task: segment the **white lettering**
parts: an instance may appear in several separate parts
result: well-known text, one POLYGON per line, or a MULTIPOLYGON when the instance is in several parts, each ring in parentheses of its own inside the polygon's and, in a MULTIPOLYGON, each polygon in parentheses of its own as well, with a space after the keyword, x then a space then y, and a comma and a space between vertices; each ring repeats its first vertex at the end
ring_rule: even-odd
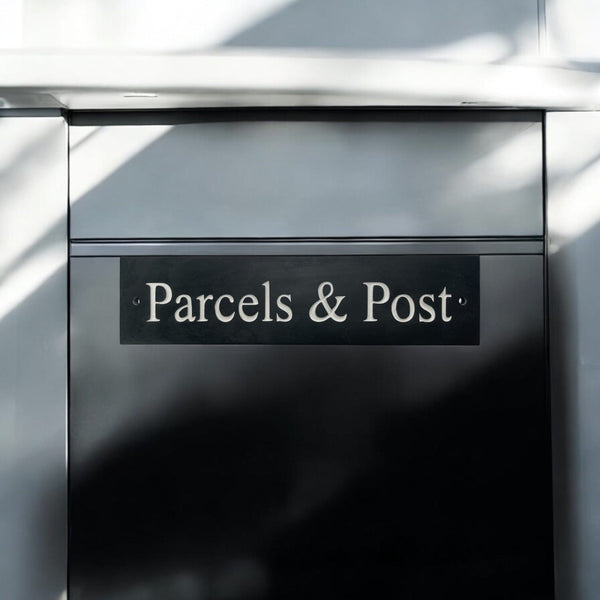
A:
POLYGON ((257 306, 259 303, 257 297, 253 295, 249 294, 243 296, 240 300, 238 306, 240 318, 245 322, 252 322, 256 320, 258 316, 258 311, 251 315, 246 314, 244 308, 247 306, 257 306))
POLYGON ((229 322, 235 317, 235 311, 229 315, 225 315, 221 312, 220 305, 223 300, 226 299, 232 304, 234 303, 234 299, 230 294, 225 294, 218 297, 215 303, 215 313, 219 321, 224 322, 229 322))
POLYGON ((178 296, 175 301, 177 305, 178 304, 185 300, 185 304, 176 310, 175 315, 175 321, 180 322, 188 321, 193 322, 194 318, 192 306, 192 297, 186 294, 183 294, 178 296), (186 314, 185 316, 181 316, 184 311, 186 314))
POLYGON ((419 306, 421 310, 426 312, 430 317, 426 318, 421 311, 419 317, 419 322, 429 323, 434 321, 436 317, 435 311, 432 305, 426 303, 425 299, 430 299, 432 303, 436 300, 433 294, 423 294, 419 300, 419 306))
POLYGON ((272 322, 273 320, 270 314, 270 282, 266 281, 261 284, 265 289, 264 294, 264 315, 263 322, 272 322))
POLYGON ((146 283, 146 284, 150 289, 150 317, 146 322, 158 322, 161 320, 156 317, 156 306, 159 304, 168 304, 172 298, 172 289, 168 284, 158 282, 146 283), (157 289, 160 285, 164 291, 166 295, 162 301, 157 300, 157 289))
POLYGON ((278 313, 276 317, 277 322, 287 322, 291 321, 293 313, 292 312, 291 307, 283 303, 283 299, 287 299, 290 304, 292 299, 291 295, 287 294, 279 295, 276 302, 277 306, 277 309, 283 311, 287 316, 283 317, 278 313))
POLYGON ((442 301, 442 319, 445 323, 451 321, 452 317, 447 315, 447 299, 453 297, 446 292, 446 286, 443 290, 438 296, 442 301))
POLYGON ((415 313, 415 305, 413 299, 408 295, 404 294, 400 294, 394 298, 391 305, 391 309, 392 315, 396 321, 403 323, 409 322, 413 317, 415 313), (409 308, 408 315, 403 318, 398 315, 397 308, 397 304, 400 299, 404 299, 407 301, 409 308))
POLYGON ((386 284, 379 282, 363 282, 363 285, 367 286, 367 316, 363 322, 373 322, 377 321, 373 314, 373 308, 374 304, 383 304, 389 300, 390 296, 390 292, 389 288, 386 284), (374 300, 374 291, 376 285, 383 291, 382 297, 378 300, 374 300))
POLYGON ((202 295, 197 297, 199 304, 199 318, 196 320, 199 322, 207 322, 208 320, 205 315, 206 303, 210 300, 214 300, 213 295, 202 295))
POLYGON ((317 293, 319 298, 316 302, 312 304, 309 310, 309 316, 312 321, 320 323, 331 319, 337 322, 342 322, 346 320, 348 314, 338 315, 337 311, 345 297, 346 296, 335 296, 335 303, 332 307, 329 303, 329 298, 334 294, 334 285, 330 282, 323 282, 319 285, 317 293), (320 317, 317 313, 317 308, 321 308, 326 314, 320 317))

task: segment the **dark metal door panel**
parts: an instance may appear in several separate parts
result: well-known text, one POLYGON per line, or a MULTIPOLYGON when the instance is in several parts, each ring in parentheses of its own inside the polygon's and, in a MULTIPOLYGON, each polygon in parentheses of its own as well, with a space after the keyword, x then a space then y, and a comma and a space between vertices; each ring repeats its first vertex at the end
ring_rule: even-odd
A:
POLYGON ((480 260, 480 346, 171 346, 119 345, 119 258, 73 258, 71 271, 70 548, 71 596, 75 599, 350 598, 552 598, 552 557, 550 447, 546 396, 542 256, 482 256, 480 260))

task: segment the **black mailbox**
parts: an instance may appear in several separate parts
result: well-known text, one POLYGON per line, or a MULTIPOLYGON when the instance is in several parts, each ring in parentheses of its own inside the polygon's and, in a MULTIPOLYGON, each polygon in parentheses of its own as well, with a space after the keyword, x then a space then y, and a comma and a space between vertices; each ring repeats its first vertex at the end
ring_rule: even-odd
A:
POLYGON ((70 586, 73 600, 109 598, 241 599, 372 598, 550 599, 552 595, 551 457, 546 362, 540 113, 518 112, 281 111, 165 115, 83 116, 73 121, 71 213, 70 586), (85 165, 133 145, 136 153, 108 178, 94 184, 85 165), (525 170, 521 181, 506 181, 498 149, 508 146, 521 154, 525 170))

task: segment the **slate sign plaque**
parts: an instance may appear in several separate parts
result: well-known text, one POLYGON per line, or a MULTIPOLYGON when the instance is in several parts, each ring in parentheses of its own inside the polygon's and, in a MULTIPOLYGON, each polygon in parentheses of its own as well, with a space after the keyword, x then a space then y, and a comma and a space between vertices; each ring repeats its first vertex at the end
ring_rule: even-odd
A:
POLYGON ((463 255, 412 255, 256 256, 231 256, 120 257, 120 344, 311 344, 400 345, 479 345, 479 257, 463 255))

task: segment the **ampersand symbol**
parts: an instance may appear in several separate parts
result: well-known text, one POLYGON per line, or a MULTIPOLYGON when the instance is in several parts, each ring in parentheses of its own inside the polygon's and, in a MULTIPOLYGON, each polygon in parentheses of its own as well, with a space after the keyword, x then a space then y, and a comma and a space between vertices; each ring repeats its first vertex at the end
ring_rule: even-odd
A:
POLYGON ((324 282, 319 285, 318 292, 319 299, 312 305, 309 311, 309 315, 312 321, 317 322, 322 322, 331 319, 337 322, 342 322, 346 320, 348 314, 338 315, 336 312, 345 296, 335 296, 336 301, 333 307, 329 304, 328 299, 333 295, 333 285, 329 282, 324 282), (322 306, 326 313, 325 316, 319 316, 316 311, 319 306, 322 306))

